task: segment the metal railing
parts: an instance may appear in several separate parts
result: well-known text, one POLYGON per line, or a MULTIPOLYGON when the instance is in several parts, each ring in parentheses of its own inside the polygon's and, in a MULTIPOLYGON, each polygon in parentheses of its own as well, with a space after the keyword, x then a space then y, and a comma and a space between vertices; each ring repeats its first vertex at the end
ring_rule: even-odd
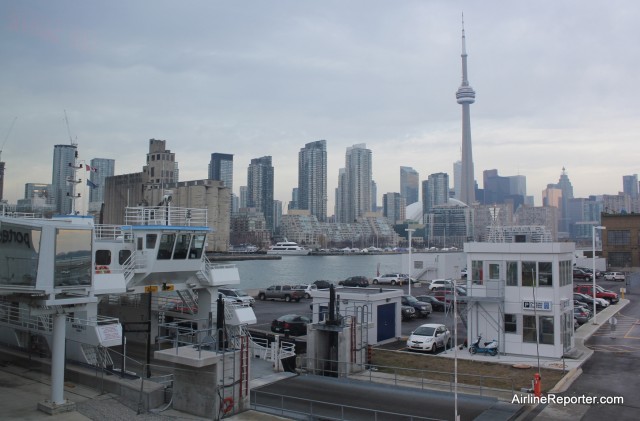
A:
POLYGON ((294 419, 309 420, 307 419, 339 420, 362 419, 393 421, 397 420, 416 421, 441 421, 442 419, 412 415, 360 407, 317 400, 308 399, 272 393, 253 389, 250 394, 250 407, 255 410, 294 419))

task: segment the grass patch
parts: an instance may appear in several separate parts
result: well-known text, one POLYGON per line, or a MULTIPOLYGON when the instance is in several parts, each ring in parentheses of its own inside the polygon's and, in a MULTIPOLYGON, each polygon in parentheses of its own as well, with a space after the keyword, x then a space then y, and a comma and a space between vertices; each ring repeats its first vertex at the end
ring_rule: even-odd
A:
MULTIPOLYGON (((376 366, 379 371, 393 373, 399 375, 415 377, 422 377, 426 379, 449 382, 454 381, 454 359, 421 353, 396 351, 374 348, 372 356, 372 364, 376 366)), ((530 388, 537 367, 525 368, 515 368, 511 365, 498 363, 458 359, 458 383, 463 384, 501 389, 518 391, 522 388, 530 388)), ((560 370, 556 370, 541 368, 542 391, 548 393, 565 374, 560 370)))

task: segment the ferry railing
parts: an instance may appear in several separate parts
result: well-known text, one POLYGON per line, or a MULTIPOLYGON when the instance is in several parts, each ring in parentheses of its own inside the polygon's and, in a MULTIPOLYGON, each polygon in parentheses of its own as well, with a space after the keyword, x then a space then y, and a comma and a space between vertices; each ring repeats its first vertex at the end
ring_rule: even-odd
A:
POLYGON ((354 419, 387 420, 424 421, 442 421, 442 419, 401 413, 354 406, 325 401, 297 397, 279 394, 253 389, 250 393, 250 407, 254 410, 293 419, 349 420, 354 419))
POLYGON ((147 226, 152 225, 156 226, 160 225, 175 226, 207 226, 207 209, 191 208, 173 207, 168 206, 134 207, 129 207, 125 208, 125 223, 131 225, 147 226))

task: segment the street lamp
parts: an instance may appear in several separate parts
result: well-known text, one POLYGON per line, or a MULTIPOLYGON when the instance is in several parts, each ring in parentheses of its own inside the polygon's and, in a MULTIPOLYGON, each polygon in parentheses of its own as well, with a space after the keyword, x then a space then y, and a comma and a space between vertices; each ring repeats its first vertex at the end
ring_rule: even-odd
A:
POLYGON ((595 252, 596 252, 595 245, 596 230, 603 230, 607 228, 603 226, 593 226, 592 229, 592 278, 593 284, 592 288, 593 302, 593 310, 594 314, 593 319, 593 325, 597 325, 596 316, 596 276, 595 257, 596 259, 595 252))
POLYGON ((416 230, 411 228, 408 228, 404 230, 407 231, 409 235, 409 262, 408 266, 409 266, 408 272, 409 282, 408 280, 409 286, 408 291, 408 295, 411 295, 411 277, 412 257, 412 233, 416 230))

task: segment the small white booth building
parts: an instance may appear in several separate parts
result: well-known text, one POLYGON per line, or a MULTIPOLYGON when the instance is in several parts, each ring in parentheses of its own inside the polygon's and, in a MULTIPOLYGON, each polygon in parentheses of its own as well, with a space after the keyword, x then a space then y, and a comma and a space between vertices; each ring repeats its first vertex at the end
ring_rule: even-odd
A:
POLYGON ((467 321, 467 340, 470 344, 481 334, 482 341, 499 340, 499 352, 508 354, 560 358, 574 349, 574 328, 572 278, 572 272, 575 243, 466 243, 468 276, 465 314, 467 321))

